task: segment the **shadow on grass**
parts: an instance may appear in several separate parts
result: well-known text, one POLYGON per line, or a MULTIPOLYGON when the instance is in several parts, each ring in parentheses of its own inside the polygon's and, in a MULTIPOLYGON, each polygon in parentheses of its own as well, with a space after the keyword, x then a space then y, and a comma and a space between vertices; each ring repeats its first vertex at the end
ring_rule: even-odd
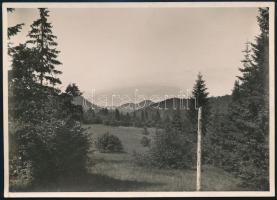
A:
POLYGON ((107 192, 128 191, 143 191, 146 187, 163 185, 160 183, 140 182, 136 181, 126 180, 121 180, 112 178, 105 175, 93 174, 86 174, 73 178, 73 177, 61 180, 57 183, 38 184, 34 184, 31 186, 24 188, 10 188, 10 192, 107 192))

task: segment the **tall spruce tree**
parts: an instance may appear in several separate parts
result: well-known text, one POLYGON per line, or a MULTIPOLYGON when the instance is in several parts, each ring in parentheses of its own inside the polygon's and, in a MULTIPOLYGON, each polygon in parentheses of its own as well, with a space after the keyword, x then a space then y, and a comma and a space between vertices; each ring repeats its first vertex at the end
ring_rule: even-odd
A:
POLYGON ((158 122, 162 119, 161 118, 159 110, 157 110, 155 116, 155 121, 158 122))
MULTIPOLYGON (((189 99, 189 109, 187 113, 188 120, 189 122, 189 126, 185 129, 187 129, 189 139, 193 145, 192 144, 191 154, 193 159, 192 160, 195 166, 196 162, 196 154, 197 132, 197 128, 198 108, 202 106, 202 132, 204 136, 206 135, 208 126, 208 119, 210 112, 210 108, 208 100, 208 94, 206 84, 201 73, 197 74, 197 79, 194 85, 192 92, 192 98, 189 99)), ((203 156, 204 162, 206 162, 207 152, 209 148, 207 147, 203 147, 203 156)), ((205 144, 205 142, 202 143, 205 144)))
POLYGON ((62 64, 57 59, 59 52, 56 48, 57 44, 55 40, 57 37, 52 34, 52 24, 48 21, 49 13, 48 8, 39 8, 40 17, 31 24, 31 30, 28 34, 29 40, 26 42, 32 44, 34 48, 38 51, 38 57, 39 61, 35 71, 39 74, 38 77, 41 85, 49 83, 54 86, 61 83, 60 79, 55 76, 62 73, 58 69, 57 71, 56 66, 62 64))
POLYGON ((191 122, 193 129, 194 133, 196 131, 197 123, 197 116, 198 110, 196 110, 200 107, 202 107, 202 114, 203 124, 202 122, 203 128, 203 134, 207 133, 206 132, 208 120, 209 112, 210 114, 210 109, 208 99, 209 92, 208 94, 206 84, 201 73, 199 73, 197 77, 197 79, 194 85, 192 93, 192 98, 190 99, 189 108, 189 113, 188 111, 189 118, 191 122))
POLYGON ((143 109, 141 112, 141 121, 144 122, 145 120, 145 113, 143 109))
POLYGON ((117 109, 115 109, 115 120, 120 121, 121 120, 121 116, 119 110, 117 109))
POLYGON ((241 51, 244 53, 244 59, 240 62, 242 62, 242 67, 238 69, 242 74, 242 76, 238 76, 239 81, 241 81, 242 85, 241 84, 240 88, 242 95, 253 94, 255 93, 257 88, 256 87, 257 85, 256 80, 258 77, 258 69, 255 65, 254 67, 253 64, 251 57, 251 51, 250 47, 251 43, 247 42, 246 41, 246 45, 245 50, 241 51))
POLYGON ((149 111, 145 110, 145 120, 148 121, 148 112, 149 111))
POLYGON ((268 46, 268 20, 269 8, 260 8, 259 11, 258 21, 261 31, 260 35, 256 38, 256 42, 252 44, 251 52, 247 45, 245 52, 245 58, 243 61, 243 66, 240 70, 242 74, 239 78, 240 82, 239 87, 239 96, 237 96, 237 92, 233 92, 233 101, 230 106, 229 113, 229 127, 233 127, 229 131, 229 137, 226 137, 225 142, 231 144, 232 147, 229 151, 227 156, 229 161, 225 163, 232 163, 231 171, 235 172, 238 176, 242 178, 244 184, 249 187, 256 190, 268 190, 269 186, 268 178, 269 174, 269 146, 268 141, 269 129, 268 125, 269 121, 268 94, 268 69, 269 67, 268 56, 269 51, 268 46), (250 57, 250 53, 253 55, 250 57))
MULTIPOLYGON (((10 151, 10 162, 21 162, 21 168, 17 165, 10 165, 10 169, 13 173, 10 174, 10 178, 21 181, 26 171, 31 173, 28 182, 54 183, 61 178, 72 176, 86 171, 86 155, 88 148, 88 139, 79 122, 73 119, 68 114, 64 115, 63 113, 75 114, 75 110, 70 109, 75 105, 64 106, 65 97, 70 95, 60 93, 58 89, 44 85, 42 80, 55 84, 60 82, 59 79, 53 79, 47 77, 56 72, 55 65, 61 63, 55 59, 57 55, 53 46, 57 45, 53 40, 55 36, 51 36, 51 25, 47 21, 48 11, 45 9, 40 9, 41 14, 40 19, 34 22, 29 36, 32 39, 27 42, 34 44, 30 47, 24 44, 21 44, 13 48, 11 69, 9 71, 9 126, 10 141, 15 147, 14 152, 10 151), (13 174, 16 170, 17 174, 13 174), (40 82, 36 79, 39 78, 40 82)), ((14 186, 10 185, 11 189, 14 186)))

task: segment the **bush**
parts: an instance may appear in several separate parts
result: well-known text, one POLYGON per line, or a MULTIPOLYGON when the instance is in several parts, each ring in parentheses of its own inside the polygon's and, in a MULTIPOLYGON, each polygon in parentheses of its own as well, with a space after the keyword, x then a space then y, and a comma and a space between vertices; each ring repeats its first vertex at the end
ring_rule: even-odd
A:
POLYGON ((70 120, 66 122, 57 120, 55 123, 45 123, 45 127, 41 127, 27 126, 20 130, 16 133, 20 135, 19 146, 23 156, 23 160, 29 160, 31 164, 31 168, 32 176, 34 181, 46 183, 56 181, 67 176, 76 176, 86 171, 87 154, 89 147, 88 138, 78 121, 70 120))
POLYGON ((56 160, 56 166, 59 175, 60 174, 63 176, 69 176, 73 174, 82 174, 86 172, 87 160, 87 154, 90 146, 88 138, 87 133, 85 133, 83 128, 81 128, 81 124, 78 122, 70 122, 60 127, 57 131, 57 133, 54 139, 55 149, 54 157, 56 160))
POLYGON ((151 140, 147 137, 145 136, 143 136, 140 142, 144 147, 149 147, 150 145, 151 140))
POLYGON ((119 152, 123 152, 123 147, 122 143, 118 137, 114 135, 110 134, 108 132, 98 137, 95 144, 96 144, 96 147, 100 152, 105 153, 119 152))
POLYGON ((190 168, 195 165, 196 158, 195 156, 193 143, 181 132, 171 129, 166 130, 168 131, 158 131, 156 134, 149 150, 146 154, 134 154, 135 158, 140 162, 139 164, 147 166, 151 165, 160 168, 168 168, 172 169, 185 168, 190 168))

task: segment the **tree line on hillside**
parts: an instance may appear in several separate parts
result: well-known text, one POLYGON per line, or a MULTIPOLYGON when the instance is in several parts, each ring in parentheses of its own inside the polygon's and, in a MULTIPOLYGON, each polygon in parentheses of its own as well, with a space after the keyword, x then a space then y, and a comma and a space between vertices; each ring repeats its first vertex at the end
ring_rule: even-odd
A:
MULTIPOLYGON (((114 109, 102 108, 98 107, 96 110, 93 106, 84 106, 82 101, 85 101, 85 97, 84 99, 75 104, 82 106, 83 105, 83 109, 82 122, 85 124, 101 124, 113 126, 119 126, 148 127, 165 128, 168 123, 173 119, 174 114, 174 110, 180 109, 181 114, 182 118, 189 118, 189 115, 185 114, 191 109, 195 109, 195 99, 191 98, 186 99, 176 98, 172 98, 159 102, 150 104, 140 109, 122 109, 121 106, 114 109)), ((207 101, 209 101, 211 113, 219 113, 226 114, 228 110, 228 105, 231 100, 231 96, 229 95, 218 97, 208 97, 207 101)), ((191 123, 188 119, 186 123, 191 123)), ((201 74, 198 75, 202 76, 201 74)))
POLYGON ((161 111, 157 110, 137 110, 129 113, 129 112, 125 113, 121 112, 117 108, 113 110, 111 110, 106 108, 102 108, 98 111, 96 111, 92 109, 89 109, 83 113, 83 117, 82 119, 83 123, 88 124, 101 124, 113 126, 123 126, 130 127, 128 126, 141 127, 163 127, 163 124, 169 120, 167 115, 167 117, 163 119, 161 116, 161 111))

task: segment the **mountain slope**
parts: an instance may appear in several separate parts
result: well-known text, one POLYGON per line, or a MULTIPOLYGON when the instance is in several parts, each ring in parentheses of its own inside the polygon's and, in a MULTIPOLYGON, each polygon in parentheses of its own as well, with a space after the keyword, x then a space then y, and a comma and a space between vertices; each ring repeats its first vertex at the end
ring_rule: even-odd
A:
POLYGON ((122 105, 116 108, 119 110, 119 111, 123 113, 132 112, 136 110, 142 109, 147 107, 153 104, 155 102, 153 102, 149 100, 146 100, 142 101, 136 104, 134 103, 127 103, 122 105))
POLYGON ((72 104, 73 102, 73 104, 82 106, 82 107, 85 112, 91 108, 91 109, 98 110, 102 108, 98 106, 94 104, 93 104, 85 98, 82 96, 76 96, 78 97, 74 97, 72 104))

